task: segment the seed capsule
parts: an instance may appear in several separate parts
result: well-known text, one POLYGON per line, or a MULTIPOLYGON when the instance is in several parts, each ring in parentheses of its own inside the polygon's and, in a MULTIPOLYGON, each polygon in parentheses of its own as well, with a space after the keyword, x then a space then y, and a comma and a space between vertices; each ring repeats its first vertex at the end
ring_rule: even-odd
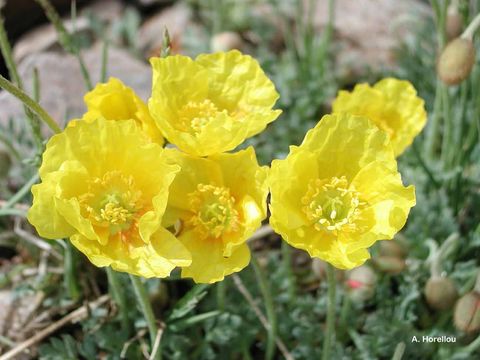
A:
POLYGON ((447 85, 455 85, 460 83, 468 77, 471 71, 475 61, 475 49, 471 39, 461 38, 456 38, 446 46, 440 55, 437 65, 437 73, 440 79, 447 85))
POLYGON ((454 317, 454 323, 456 328, 460 330, 465 332, 470 333, 476 332, 480 330, 480 294, 474 291, 468 293, 463 296, 458 300, 455 308, 454 317))
POLYGON ((454 283, 451 279, 444 277, 440 277, 431 277, 427 282, 425 288, 425 296, 428 304, 432 309, 439 310, 446 310, 452 308, 455 302, 458 297, 458 293, 454 283))

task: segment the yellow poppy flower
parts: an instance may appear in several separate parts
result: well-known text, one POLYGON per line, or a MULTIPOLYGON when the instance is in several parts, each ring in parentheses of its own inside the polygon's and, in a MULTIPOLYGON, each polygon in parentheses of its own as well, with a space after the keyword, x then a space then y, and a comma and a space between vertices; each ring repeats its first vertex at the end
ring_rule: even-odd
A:
POLYGON ((369 118, 381 129, 388 133, 391 142, 394 150, 395 156, 401 155, 408 146, 411 145, 414 139, 422 130, 426 124, 427 116, 424 105, 423 99, 419 98, 415 89, 410 82, 393 78, 387 78, 378 82, 372 87, 367 84, 357 84, 352 92, 344 91, 340 91, 332 106, 334 113, 344 112, 369 118))
POLYGON ((177 231, 177 236, 192 254, 192 265, 182 268, 182 277, 191 277, 196 283, 211 283, 222 280, 226 275, 239 271, 248 265, 251 255, 246 241, 261 224, 266 215, 266 198, 268 193, 267 178, 267 167, 259 167, 254 151, 251 147, 240 152, 219 154, 206 158, 200 158, 185 154, 175 149, 167 149, 166 153, 172 163, 180 165, 181 170, 172 183, 168 204, 164 219, 164 226, 174 226, 177 231))
POLYGON ((87 107, 87 112, 83 115, 83 120, 92 121, 100 117, 109 120, 134 120, 149 138, 153 141, 163 145, 164 141, 161 133, 150 114, 146 103, 137 96, 133 89, 123 84, 119 79, 111 77, 107 83, 98 83, 95 88, 84 96, 84 100, 87 107))
POLYGON ((175 266, 188 266, 191 261, 188 251, 169 231, 160 226, 167 202, 169 187, 179 168, 166 162, 161 146, 145 138, 133 120, 123 121, 108 121, 100 118, 92 122, 78 121, 75 125, 50 139, 43 155, 43 163, 39 170, 41 183, 32 187, 33 203, 27 218, 41 236, 52 239, 69 237, 73 245, 86 255, 98 267, 111 266, 116 270, 146 277, 166 277, 175 266))
POLYGON ((149 101, 149 109, 165 137, 183 151, 196 156, 206 156, 232 150, 247 138, 257 134, 278 117, 281 110, 271 110, 279 96, 273 84, 264 73, 256 60, 235 50, 226 53, 202 54, 194 60, 185 56, 177 55, 164 58, 154 58, 150 59, 153 70, 153 81, 152 96, 149 101))
POLYGON ((377 240, 390 239, 404 226, 410 209, 415 203, 414 186, 404 187, 397 166, 393 151, 389 143, 387 134, 380 130, 368 119, 347 114, 325 115, 314 129, 310 130, 299 147, 292 146, 286 159, 273 161, 270 175, 271 207, 270 225, 292 246, 306 250, 313 257, 317 257, 330 263, 338 268, 349 269, 360 265, 370 257, 367 248, 377 240))

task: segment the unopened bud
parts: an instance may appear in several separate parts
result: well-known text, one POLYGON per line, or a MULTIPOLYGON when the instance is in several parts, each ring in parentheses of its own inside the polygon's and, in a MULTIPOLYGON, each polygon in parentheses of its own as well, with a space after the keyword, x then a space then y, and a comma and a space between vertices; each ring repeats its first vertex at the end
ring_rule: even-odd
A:
POLYGON ((475 49, 471 39, 463 38, 456 38, 445 47, 439 57, 437 65, 437 73, 440 79, 447 85, 455 85, 460 83, 468 77, 471 71, 475 61, 475 49))
POLYGON ((380 271, 389 274, 398 274, 402 272, 405 268, 406 264, 404 259, 393 256, 384 256, 382 255, 371 260, 375 267, 380 271))
POLYGON ((463 20, 461 15, 458 11, 458 9, 456 5, 452 3, 448 8, 447 12, 446 23, 446 34, 448 39, 450 40, 457 37, 461 35, 463 28, 463 20))
POLYGON ((454 283, 452 280, 446 277, 436 277, 434 276, 429 279, 426 284, 425 289, 425 296, 428 304, 432 309, 439 310, 445 310, 449 309, 453 307, 458 296, 458 293, 454 283))
POLYGON ((241 50, 243 46, 243 41, 241 37, 235 32, 223 32, 213 36, 211 40, 211 47, 212 51, 217 52, 223 52, 235 49, 241 50))
POLYGON ((369 266, 364 265, 347 272, 347 278, 345 282, 347 288, 348 294, 351 299, 355 301, 365 301, 370 299, 374 296, 375 292, 375 286, 377 281, 377 277, 375 273, 369 266))
POLYGON ((480 330, 480 294, 474 291, 468 293, 463 296, 458 300, 455 308, 454 317, 454 323, 456 328, 464 332, 471 333, 476 332, 480 330))
POLYGON ((405 246, 398 241, 396 240, 388 240, 386 241, 381 241, 380 244, 380 254, 383 256, 388 256, 400 258, 405 258, 407 255, 407 250, 405 246))

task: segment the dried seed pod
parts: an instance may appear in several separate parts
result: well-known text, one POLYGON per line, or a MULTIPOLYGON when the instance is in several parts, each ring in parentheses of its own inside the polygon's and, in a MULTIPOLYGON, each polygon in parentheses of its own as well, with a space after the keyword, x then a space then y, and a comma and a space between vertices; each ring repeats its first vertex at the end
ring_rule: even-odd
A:
POLYGON ((439 310, 445 310, 449 309, 453 307, 458 297, 458 293, 456 287, 454 283, 450 278, 444 277, 436 277, 434 276, 429 279, 426 284, 425 289, 425 296, 428 304, 432 309, 439 310))
POLYGON ((445 47, 439 57, 437 65, 437 73, 440 79, 447 85, 455 85, 460 83, 468 77, 471 71, 475 61, 475 49, 472 40, 467 38, 456 38, 445 47))
POLYGON ((210 43, 212 51, 217 52, 222 52, 237 49, 241 50, 244 44, 242 39, 238 33, 234 32, 223 32, 217 34, 213 36, 210 43))
POLYGON ((350 298, 355 301, 365 301, 370 299, 374 296, 375 292, 375 288, 377 280, 377 276, 373 270, 368 266, 364 265, 347 272, 347 278, 345 282, 348 292, 350 298))
POLYGON ((464 332, 471 333, 476 332, 480 330, 480 294, 474 291, 473 291, 466 294, 459 299, 455 307, 454 318, 454 323, 456 328, 464 332))
POLYGON ((387 256, 381 255, 381 256, 374 258, 372 261, 376 269, 382 272, 393 275, 401 273, 405 269, 406 263, 404 259, 394 256, 387 256))
POLYGON ((396 240, 387 240, 385 241, 381 241, 380 244, 380 254, 383 256, 390 256, 400 258, 405 258, 407 255, 407 250, 405 246, 403 244, 396 240))

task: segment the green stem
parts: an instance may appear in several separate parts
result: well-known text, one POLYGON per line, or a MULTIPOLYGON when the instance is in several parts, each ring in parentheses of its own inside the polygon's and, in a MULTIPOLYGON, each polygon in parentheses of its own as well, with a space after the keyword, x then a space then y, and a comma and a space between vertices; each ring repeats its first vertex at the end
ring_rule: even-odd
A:
POLYGON ((65 271, 64 278, 65 285, 68 291, 70 296, 73 300, 77 300, 80 296, 80 293, 77 281, 77 273, 75 263, 75 255, 74 250, 72 245, 69 241, 65 241, 65 246, 64 267, 65 271))
MULTIPOLYGON (((5 28, 4 23, 4 18, 0 13, 0 49, 4 59, 7 66, 10 77, 19 89, 23 90, 23 84, 18 72, 12 53, 12 51, 5 28)), ((24 105, 24 111, 31 131, 33 135, 33 139, 37 148, 39 153, 43 152, 43 140, 41 135, 40 124, 38 119, 35 115, 29 108, 24 105)), ((0 4, 0 10, 2 5, 0 4)))
POLYGON ((112 296, 116 302, 118 306, 122 321, 122 327, 124 331, 129 332, 129 325, 128 314, 127 309, 126 298, 123 291, 122 291, 117 272, 112 269, 111 267, 107 267, 106 270, 107 275, 109 284, 109 289, 112 296))
POLYGON ((327 267, 328 294, 328 301, 327 314, 326 325, 327 325, 325 334, 323 347, 322 360, 327 360, 331 359, 330 352, 331 354, 332 341, 335 337, 335 316, 336 286, 335 271, 332 265, 328 264, 327 267))
POLYGON ((10 216, 8 215, 17 216, 26 217, 27 214, 25 210, 18 209, 14 208, 1 208, 0 211, 0 216, 10 216))
POLYGON ((59 41, 63 48, 68 52, 72 54, 77 58, 83 78, 84 78, 85 84, 88 90, 90 90, 93 88, 91 80, 82 57, 78 46, 75 42, 72 35, 68 32, 63 23, 59 15, 55 9, 52 5, 49 0, 35 0, 38 4, 42 6, 46 15, 50 21, 54 26, 58 34, 59 41))
POLYGON ((412 145, 413 152, 416 157, 418 161, 418 162, 434 186, 438 189, 440 188, 440 184, 439 183, 436 179, 432 172, 424 160, 421 156, 417 146, 415 142, 412 145))
POLYGON ((449 169, 449 154, 451 149, 452 141, 453 123, 452 118, 450 112, 450 102, 449 98, 448 89, 445 85, 442 85, 441 89, 442 103, 443 107, 442 108, 444 124, 444 128, 441 157, 444 164, 444 169, 449 169))
POLYGON ((463 348, 463 349, 459 351, 462 355, 465 354, 467 355, 472 353, 478 349, 480 348, 480 334, 478 337, 467 346, 463 348))
POLYGON ((21 200, 30 190, 32 186, 36 183, 39 178, 39 174, 35 174, 32 178, 9 199, 1 209, 10 208, 21 200))
POLYGON ((217 304, 220 311, 223 312, 225 309, 225 297, 226 293, 225 284, 225 280, 220 282, 219 281, 216 285, 217 295, 217 304))
POLYGON ((290 303, 294 300, 296 292, 296 284, 295 277, 292 270, 291 259, 291 249, 289 245, 283 240, 281 247, 282 259, 282 263, 288 281, 288 296, 290 303))
POLYGON ((435 156, 437 148, 439 135, 440 131, 440 122, 441 100, 440 92, 441 85, 439 80, 437 80, 433 110, 431 118, 426 133, 425 148, 428 159, 433 159, 435 156))
POLYGON ((273 299, 271 293, 270 288, 265 276, 261 269, 255 256, 252 253, 251 262, 264 300, 266 311, 266 315, 269 323, 267 344, 265 358, 267 360, 273 359, 275 351, 275 343, 277 331, 277 322, 273 299))
MULTIPOLYGON (((158 327, 156 321, 150 301, 145 287, 139 277, 130 274, 130 278, 133 286, 136 297, 148 326, 151 344, 151 348, 153 349, 158 331, 158 327)), ((156 360, 161 359, 161 349, 159 345, 159 349, 156 353, 156 360)))
POLYGON ((35 113, 39 116, 39 118, 47 124, 54 133, 60 133, 61 131, 60 127, 57 124, 43 108, 36 102, 31 98, 22 90, 9 81, 0 74, 0 87, 10 93, 18 99, 25 105, 35 113))
POLYGON ((392 360, 401 360, 405 351, 406 346, 404 342, 399 342, 401 343, 398 343, 395 349, 393 356, 392 355, 392 360))

